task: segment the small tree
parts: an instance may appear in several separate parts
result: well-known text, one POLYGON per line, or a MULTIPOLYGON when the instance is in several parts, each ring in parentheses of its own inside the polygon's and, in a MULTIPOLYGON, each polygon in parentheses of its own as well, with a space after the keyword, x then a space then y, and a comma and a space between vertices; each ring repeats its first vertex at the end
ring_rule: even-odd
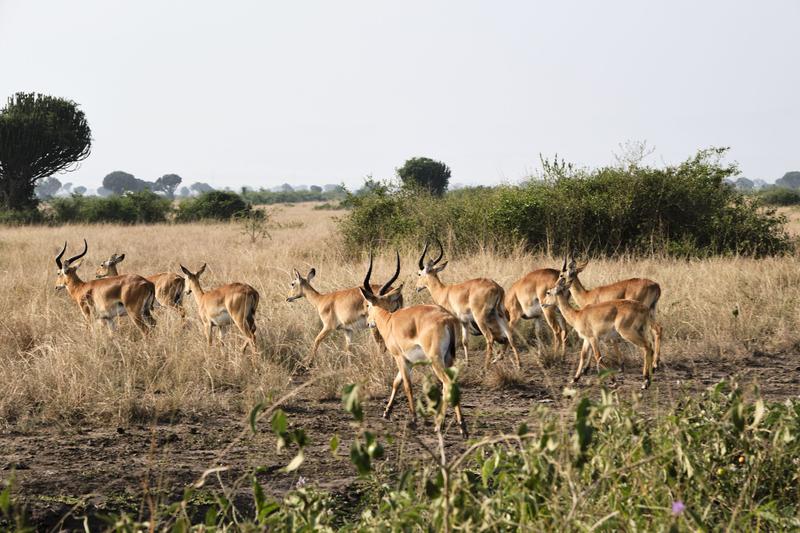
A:
POLYGON ((73 189, 73 194, 80 195, 84 195, 88 189, 84 186, 78 186, 73 189))
POLYGON ((791 171, 784 174, 784 176, 777 180, 776 180, 775 184, 780 187, 790 188, 795 189, 800 188, 800 171, 791 171))
POLYGON ((750 191, 754 189, 754 185, 753 181, 744 177, 740 177, 734 181, 734 185, 736 189, 743 191, 750 191))
POLYGON ((407 160, 404 165, 395 170, 405 186, 410 187, 420 187, 429 191, 434 195, 439 196, 443 195, 447 188, 451 174, 449 167, 443 163, 426 157, 418 157, 407 160))
POLYGON ((190 190, 200 194, 213 191, 215 189, 206 183, 200 182, 195 182, 190 186, 190 190))
POLYGON ((54 196, 62 187, 62 183, 56 178, 51 176, 40 181, 35 188, 35 193, 38 199, 48 199, 54 196))
POLYGON ((154 190, 164 192, 169 199, 173 199, 178 185, 182 182, 182 178, 176 174, 166 174, 156 180, 154 186, 154 190))
POLYGON ((241 228, 241 233, 249 238, 250 242, 254 244, 260 239, 267 238, 272 238, 268 230, 268 225, 270 214, 266 210, 254 210, 244 211, 235 216, 239 223, 241 228))
POLYGON ((131 174, 123 171, 114 171, 104 177, 103 182, 103 188, 109 190, 114 194, 121 195, 127 192, 139 192, 150 188, 150 184, 143 180, 137 178, 131 174))
POLYGON ((35 207, 37 201, 34 191, 37 181, 61 171, 74 170, 74 165, 89 156, 91 144, 91 131, 84 115, 75 102, 51 96, 29 93, 17 93, 0 112, 0 206, 6 209, 23 210, 35 207))
POLYGON ((310 191, 319 194, 323 192, 323 191, 322 187, 315 185, 311 185, 309 188, 310 191))

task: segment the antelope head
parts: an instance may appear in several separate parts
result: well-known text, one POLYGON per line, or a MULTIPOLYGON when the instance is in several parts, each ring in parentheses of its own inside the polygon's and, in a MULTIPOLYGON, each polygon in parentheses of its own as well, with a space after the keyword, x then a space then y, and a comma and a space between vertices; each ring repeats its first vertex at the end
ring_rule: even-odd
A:
POLYGON ((359 289, 367 307, 367 325, 371 328, 376 327, 375 316, 375 306, 393 313, 403 306, 402 290, 403 286, 402 282, 397 288, 391 288, 392 283, 396 281, 400 273, 400 261, 399 252, 396 252, 396 269, 394 274, 380 289, 377 294, 374 293, 370 282, 373 264, 372 254, 370 252, 369 261, 369 266, 364 280, 362 285, 359 289))
POLYGON ((419 271, 418 272, 418 279, 416 285, 417 292, 421 291, 429 286, 432 277, 437 277, 439 273, 447 266, 447 260, 443 263, 439 264, 444 254, 442 245, 437 237, 436 242, 439 249, 439 254, 435 259, 431 259, 426 262, 425 260, 429 245, 427 241, 418 262, 419 271))
POLYGON ((569 284, 573 283, 579 274, 585 269, 588 264, 588 261, 581 261, 579 264, 572 253, 568 264, 567 261, 567 257, 565 256, 563 265, 561 270, 560 277, 564 278, 569 284))
POLYGON ((547 290, 545 294, 545 301, 541 303, 541 307, 551 307, 557 305, 557 298, 560 294, 565 293, 569 290, 572 282, 570 281, 563 275, 566 271, 566 257, 564 263, 565 267, 562 267, 562 274, 558 279, 555 286, 547 290))
POLYGON ((61 290, 67 287, 70 281, 71 277, 76 276, 75 271, 81 266, 81 262, 79 260, 85 256, 88 250, 88 245, 86 239, 84 239, 84 250, 79 254, 63 261, 62 260, 67 248, 67 242, 65 242, 64 246, 59 254, 56 256, 55 261, 58 268, 55 289, 57 290, 61 290))
POLYGON ((107 260, 100 263, 95 273, 97 279, 118 275, 116 265, 123 261, 125 257, 124 253, 120 255, 114 254, 107 260))
POLYGON ((200 288, 199 277, 203 274, 205 270, 207 265, 204 263, 202 267, 195 273, 193 273, 183 265, 180 265, 181 271, 183 272, 186 282, 185 287, 185 294, 191 294, 193 290, 197 290, 198 294, 202 294, 202 289, 200 288))
POLYGON ((292 302, 298 299, 305 297, 306 290, 311 289, 310 282, 314 277, 316 273, 315 268, 311 268, 306 277, 303 277, 297 269, 293 269, 293 273, 292 280, 290 284, 290 292, 286 299, 287 302, 292 302))

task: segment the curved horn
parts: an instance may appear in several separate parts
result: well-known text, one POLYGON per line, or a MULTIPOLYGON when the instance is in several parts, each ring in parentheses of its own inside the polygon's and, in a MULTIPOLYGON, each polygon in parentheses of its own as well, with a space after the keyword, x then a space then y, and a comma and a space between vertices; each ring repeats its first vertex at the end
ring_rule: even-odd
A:
POLYGON ((399 276, 400 272, 400 262, 399 251, 396 250, 396 270, 392 278, 383 285, 379 291, 379 295, 384 295, 390 288, 392 284, 396 281, 399 276))
POLYGON ((363 286, 364 290, 369 294, 373 294, 373 292, 370 284, 370 280, 373 264, 373 260, 372 253, 370 250, 369 257, 369 266, 366 275, 364 279, 363 286))
POLYGON ((419 264, 419 269, 422 270, 424 269, 424 260, 429 246, 429 242, 427 241, 426 241, 422 254, 419 259, 418 266, 419 264))
POLYGON ((67 265, 71 264, 75 261, 85 256, 88 250, 88 244, 85 238, 84 240, 84 250, 79 254, 67 260, 67 265))
POLYGON ((564 272, 567 270, 567 255, 565 255, 563 265, 561 271, 564 272))
POLYGON ((437 236, 437 238, 435 238, 436 243, 439 249, 439 254, 437 258, 433 260, 432 264, 435 265, 443 258, 444 252, 443 247, 440 241, 437 236))
POLYGON ((67 242, 65 240, 64 246, 59 254, 56 256, 55 261, 59 269, 63 269, 63 265, 61 260, 66 250, 67 246, 67 242))

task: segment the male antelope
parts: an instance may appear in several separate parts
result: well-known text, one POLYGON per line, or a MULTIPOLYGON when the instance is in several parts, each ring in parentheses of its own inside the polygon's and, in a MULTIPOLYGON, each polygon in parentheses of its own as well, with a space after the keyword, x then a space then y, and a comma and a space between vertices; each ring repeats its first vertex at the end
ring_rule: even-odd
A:
POLYGON ((575 330, 583 341, 578 367, 572 382, 577 382, 589 365, 585 362, 588 349, 592 349, 598 369, 602 358, 599 346, 599 340, 617 334, 629 342, 643 349, 644 358, 642 390, 650 386, 654 356, 655 332, 661 329, 653 317, 650 308, 637 301, 626 299, 616 299, 587 305, 578 310, 574 309, 569 302, 570 282, 561 277, 555 287, 547 291, 547 299, 544 306, 557 306, 566 320, 575 330))
POLYGON ((540 319, 544 318, 553 333, 553 349, 558 351, 559 347, 563 357, 565 350, 567 331, 563 319, 559 314, 555 306, 541 306, 545 299, 546 291, 554 287, 558 281, 559 273, 558 269, 543 268, 530 272, 515 282, 507 292, 505 299, 505 306, 509 314, 509 328, 513 332, 517 323, 522 319, 535 319, 535 330, 537 339, 541 339, 540 332, 540 319))
MULTIPOLYGON (((346 341, 345 350, 350 350, 353 330, 366 329, 366 309, 358 287, 351 288, 323 294, 314 289, 310 283, 315 277, 315 269, 311 268, 308 274, 305 278, 295 268, 293 278, 290 285, 291 289, 286 301, 291 302, 304 297, 315 307, 322 322, 322 329, 315 338, 309 360, 315 358, 320 344, 330 333, 336 330, 343 330, 346 341)), ((400 257, 397 251, 396 271, 389 281, 382 286, 375 285, 370 288, 380 296, 385 296, 391 292, 391 297, 387 297, 388 309, 392 311, 402 308, 403 300, 401 291, 392 291, 392 285, 399 276, 400 268, 400 257)), ((373 337, 380 347, 384 345, 377 332, 373 329, 373 337)), ((370 260, 369 273, 372 269, 372 254, 370 260)))
POLYGON ((241 283, 230 283, 205 292, 200 285, 199 278, 207 268, 205 263, 195 274, 180 264, 181 271, 185 274, 188 287, 185 292, 194 294, 199 315, 204 327, 204 332, 209 346, 212 346, 213 327, 221 328, 234 322, 246 339, 243 348, 244 353, 249 343, 254 353, 258 353, 255 334, 256 330, 255 314, 259 301, 259 293, 249 285, 241 283))
MULTIPOLYGON (((175 273, 169 272, 163 272, 144 277, 153 283, 156 291, 155 295, 157 304, 161 306, 173 309, 180 314, 181 318, 185 318, 185 311, 182 305, 182 301, 185 283, 184 278, 175 273)), ((114 254, 107 260, 101 262, 96 271, 96 278, 101 279, 106 277, 119 275, 117 265, 125 259, 125 253, 120 255, 114 254)))
MULTIPOLYGON (((457 329, 459 322, 454 316, 438 305, 419 305, 392 311, 392 298, 402 290, 402 286, 384 294, 375 294, 373 288, 369 283, 370 271, 368 270, 362 287, 359 287, 360 294, 367 305, 367 323, 369 327, 377 329, 385 343, 387 349, 394 358, 398 368, 398 372, 393 382, 391 393, 382 417, 388 419, 391 414, 398 388, 401 382, 408 400, 412 418, 412 425, 416 425, 416 413, 411 384, 412 365, 420 363, 430 363, 434 373, 443 385, 441 409, 436 422, 437 430, 441 428, 451 390, 452 382, 446 370, 454 364, 457 329)), ((456 401, 454 408, 461 435, 467 439, 467 429, 461 412, 460 403, 456 401)))
POLYGON ((446 285, 437 276, 446 266, 448 262, 439 264, 444 254, 441 243, 436 240, 440 252, 436 259, 425 261, 429 243, 426 243, 418 263, 419 269, 416 287, 417 291, 428 289, 435 303, 454 314, 461 324, 462 332, 462 344, 465 354, 465 358, 468 362, 467 335, 467 327, 474 326, 487 340, 485 360, 485 369, 489 366, 494 343, 509 343, 514 353, 516 366, 520 368, 520 360, 507 319, 507 313, 504 302, 504 289, 492 280, 484 278, 473 279, 458 284, 446 285))
POLYGON ((83 252, 62 262, 67 246, 66 241, 60 253, 56 256, 55 261, 58 268, 56 286, 57 291, 66 288, 71 298, 78 304, 87 321, 93 319, 105 324, 112 332, 114 328, 114 317, 128 315, 142 333, 147 333, 147 329, 155 325, 151 312, 155 296, 155 287, 151 282, 137 275, 124 275, 83 282, 77 274, 77 270, 81 265, 79 261, 88 252, 88 245, 85 239, 83 252))
MULTIPOLYGON (((590 290, 585 289, 578 276, 588 265, 588 261, 584 261, 578 264, 573 256, 567 268, 566 259, 560 277, 564 278, 570 288, 570 292, 578 306, 583 307, 587 305, 611 300, 626 299, 638 301, 649 309, 653 318, 655 318, 656 307, 661 295, 661 289, 659 284, 649 279, 641 278, 633 278, 620 281, 607 285, 597 287, 590 290)), ((662 331, 661 325, 654 322, 655 328, 655 358, 652 369, 657 369, 660 361, 660 350, 662 331)), ((614 348, 619 357, 619 349, 615 343, 614 348)))

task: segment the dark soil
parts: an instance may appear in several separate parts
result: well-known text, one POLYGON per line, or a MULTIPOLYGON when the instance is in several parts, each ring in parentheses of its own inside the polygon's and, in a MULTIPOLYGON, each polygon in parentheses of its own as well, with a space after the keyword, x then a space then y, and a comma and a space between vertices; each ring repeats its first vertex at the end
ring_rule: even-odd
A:
MULTIPOLYGON (((359 491, 365 490, 348 458, 349 449, 357 428, 338 400, 321 401, 304 398, 302 393, 283 406, 292 427, 304 428, 311 440, 303 465, 293 474, 280 471, 293 458, 293 450, 279 452, 267 418, 260 421, 254 436, 242 413, 221 413, 199 417, 186 415, 170 423, 134 424, 123 427, 102 427, 87 421, 78 426, 46 426, 0 434, 0 478, 6 480, 14 473, 17 499, 26 506, 30 522, 40 530, 82 528, 82 516, 89 516, 92 527, 103 527, 99 516, 124 511, 143 520, 181 498, 186 488, 196 482, 207 468, 223 465, 227 470, 210 475, 190 499, 192 513, 202 513, 222 486, 245 512, 251 505, 251 474, 258 468, 257 477, 267 493, 277 497, 298 485, 316 486, 357 504, 359 491), (342 439, 336 456, 332 455, 328 441, 336 434, 342 439)), ((562 395, 575 362, 571 361, 544 368, 529 361, 521 375, 506 368, 507 359, 498 363, 502 370, 484 378, 474 366, 465 374, 462 387, 462 404, 472 439, 516 430, 523 421, 535 428, 531 415, 536 406, 545 405, 570 416, 573 400, 562 395)), ((743 358, 681 356, 658 371, 650 388, 641 395, 641 404, 656 416, 687 394, 696 394, 720 380, 735 376, 743 386, 756 382, 767 399, 777 400, 800 395, 800 353, 763 354, 758 352, 743 358)), ((377 467, 386 474, 427 455, 422 445, 435 449, 436 441, 429 421, 413 429, 405 427, 409 416, 406 400, 399 396, 392 421, 381 419, 384 397, 364 401, 366 425, 381 435, 387 454, 377 467)), ((624 399, 640 394, 639 365, 631 358, 625 371, 611 383, 624 399)), ((445 443, 450 456, 466 449, 449 412, 445 443)), ((594 393, 599 392, 599 377, 591 372, 576 388, 594 393)))

